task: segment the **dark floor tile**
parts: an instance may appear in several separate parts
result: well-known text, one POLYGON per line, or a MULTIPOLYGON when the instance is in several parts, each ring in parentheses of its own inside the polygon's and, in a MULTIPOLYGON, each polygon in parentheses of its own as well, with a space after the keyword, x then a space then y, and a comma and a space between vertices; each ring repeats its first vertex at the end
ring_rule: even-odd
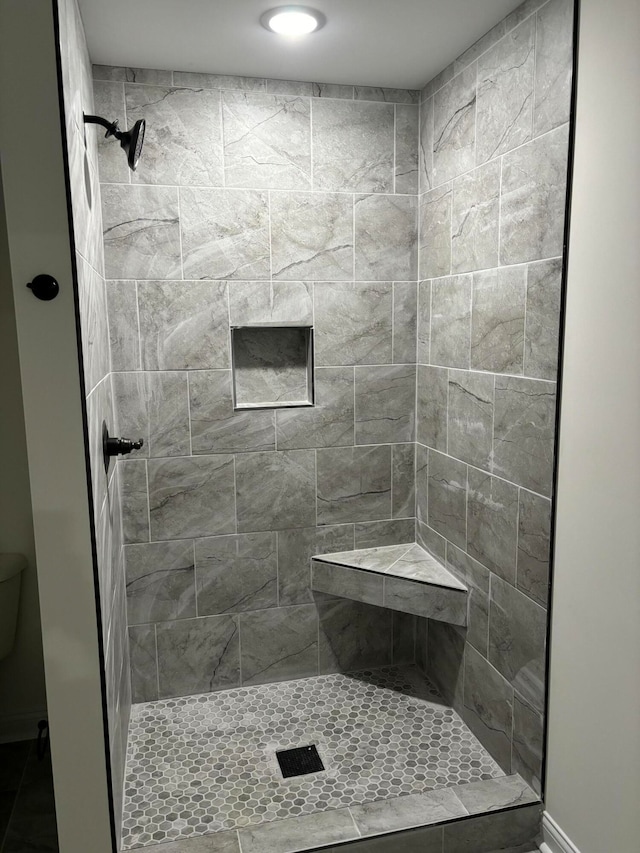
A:
POLYGON ((18 742, 0 744, 0 792, 11 791, 15 791, 19 786, 27 760, 32 743, 32 741, 20 741, 18 742))

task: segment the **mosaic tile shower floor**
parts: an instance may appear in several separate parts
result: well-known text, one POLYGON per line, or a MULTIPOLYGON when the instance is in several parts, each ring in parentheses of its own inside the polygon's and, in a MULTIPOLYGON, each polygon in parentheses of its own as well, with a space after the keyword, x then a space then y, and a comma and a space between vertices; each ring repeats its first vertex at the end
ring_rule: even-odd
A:
POLYGON ((132 711, 128 748, 123 825, 123 849, 127 849, 391 798, 505 775, 454 711, 445 704, 435 688, 414 666, 381 670, 323 676, 135 705, 132 711), (275 754, 277 750, 316 744, 326 771, 283 780, 275 754))

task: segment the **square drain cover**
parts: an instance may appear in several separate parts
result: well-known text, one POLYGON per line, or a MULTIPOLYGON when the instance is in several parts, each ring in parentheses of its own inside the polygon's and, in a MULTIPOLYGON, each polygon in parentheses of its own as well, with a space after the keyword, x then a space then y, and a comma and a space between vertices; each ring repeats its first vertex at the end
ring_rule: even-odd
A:
POLYGON ((283 777, 288 778, 323 771, 325 768, 315 745, 311 745, 287 750, 277 751, 276 755, 283 777))

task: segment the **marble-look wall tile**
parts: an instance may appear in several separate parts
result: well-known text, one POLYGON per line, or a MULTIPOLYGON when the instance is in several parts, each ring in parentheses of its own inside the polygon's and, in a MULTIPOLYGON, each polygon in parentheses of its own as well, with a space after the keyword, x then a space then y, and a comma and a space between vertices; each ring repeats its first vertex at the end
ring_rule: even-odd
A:
POLYGON ((434 137, 433 141, 434 173, 434 184, 438 186, 473 168, 475 163, 476 125, 476 67, 474 63, 455 77, 434 95, 434 137))
POLYGON ((402 665, 413 664, 415 660, 416 648, 416 629, 418 618, 406 613, 394 611, 392 622, 393 631, 392 654, 392 663, 395 665, 402 665))
POLYGON ((431 363, 450 367, 469 368, 471 327, 472 275, 459 275, 431 281, 431 311, 430 356, 431 363))
POLYGON ((444 827, 444 842, 443 853, 511 853, 538 853, 540 839, 541 805, 532 805, 524 808, 495 813, 472 819, 452 823, 444 827), (477 842, 481 839, 479 847, 477 842))
POLYGON ((337 367, 335 368, 317 368, 315 372, 315 405, 311 408, 301 408, 279 409, 275 412, 277 428, 277 445, 280 450, 354 445, 354 367, 337 367))
POLYGON ((383 603, 383 578, 381 574, 370 572, 364 572, 344 567, 316 561, 312 561, 312 585, 314 593, 350 599, 382 607, 383 603))
POLYGON ((517 587, 542 606, 547 606, 549 588, 549 571, 551 508, 550 501, 537 495, 521 489, 519 496, 517 574, 517 587))
MULTIPOLYGON (((99 174, 101 182, 110 183, 130 183, 130 170, 119 144, 112 137, 106 137, 104 129, 99 126, 86 125, 85 134, 94 134, 98 152, 99 174)), ((104 80, 96 80, 93 85, 94 103, 96 115, 107 116, 109 121, 117 121, 121 129, 126 129, 124 86, 122 82, 112 82, 104 80)))
POLYGON ((525 324, 526 267, 514 267, 473 273, 473 292, 471 358, 471 368, 512 374, 522 373, 525 324))
POLYGON ((562 260, 559 258, 528 265, 524 365, 525 375, 554 381, 557 377, 562 275, 562 260))
POLYGON ((136 186, 121 184, 103 184, 101 189, 105 263, 105 271, 107 279, 173 279, 182 277, 180 245, 178 191, 175 187, 136 186))
POLYGON ((434 184, 433 165, 433 133, 434 111, 433 97, 431 97, 420 104, 420 124, 419 147, 419 192, 423 193, 433 188, 434 184))
POLYGON ((418 306, 417 329, 417 362, 421 364, 430 364, 430 338, 431 316, 431 297, 432 281, 422 281, 418 283, 418 306))
POLYGON ((132 183, 147 184, 218 186, 222 184, 223 171, 222 156, 222 126, 220 114, 220 93, 213 91, 125 84, 127 120, 130 125, 141 118, 146 120, 143 155, 131 177, 132 183))
POLYGON ((394 147, 395 137, 394 106, 385 103, 331 102, 315 99, 312 104, 313 140, 313 185, 317 190, 385 193, 392 192, 394 184, 394 147))
POLYGON ((81 320, 81 338, 85 387, 85 393, 89 394, 110 371, 109 336, 106 295, 104 279, 82 258, 78 256, 77 261, 79 307, 81 320))
POLYGON ((262 609, 276 606, 278 602, 277 589, 277 552, 275 531, 233 536, 223 536, 197 540, 195 545, 196 582, 198 615, 202 616, 262 609))
POLYGON ((494 472, 523 487, 547 496, 551 493, 553 465, 556 397, 554 384, 537 380, 502 377, 498 376, 496 380, 494 438, 494 472))
POLYGON ((442 563, 446 563, 446 552, 448 545, 446 540, 441 535, 437 533, 425 523, 417 520, 416 523, 416 542, 420 545, 430 554, 442 563))
POLYGON ((417 429, 417 441, 436 450, 443 452, 447 452, 447 417, 448 371, 442 368, 420 365, 417 374, 417 409, 416 413, 417 429))
POLYGON ((311 604, 244 613, 240 616, 241 624, 242 644, 241 659, 243 684, 247 685, 289 680, 318 674, 318 618, 315 606, 311 604))
POLYGON ((417 306, 417 287, 414 281, 395 281, 393 285, 393 323, 392 362, 398 364, 416 364, 417 306))
POLYGON ((489 49, 504 36, 506 29, 505 20, 503 19, 480 38, 455 60, 453 66, 456 74, 469 65, 489 49))
POLYGON ((172 72, 158 69, 151 69, 103 65, 92 65, 93 78, 96 80, 125 82, 152 85, 171 85, 172 79, 172 72))
POLYGON ((315 814, 302 814, 286 820, 271 821, 261 825, 242 829, 237 833, 243 853, 278 853, 282 851, 300 850, 309 845, 311 839, 313 844, 321 844, 326 853, 332 853, 326 845, 358 838, 358 833, 349 809, 333 809, 315 814))
POLYGON ((355 220, 355 279, 360 280, 415 280, 417 273, 417 200, 415 196, 379 195, 356 195, 354 208, 355 220))
POLYGON ((284 529, 295 527, 307 527, 316 522, 316 502, 315 487, 316 477, 314 452, 310 450, 292 450, 241 454, 236 459, 236 499, 238 523, 238 532, 247 532, 284 529))
POLYGON ((125 548, 126 566, 127 612, 129 625, 172 620, 196 616, 196 599, 193 542, 174 541, 129 545, 125 548))
POLYGON ((271 194, 271 243, 273 278, 285 280, 329 280, 342 281, 352 279, 354 251, 353 238, 353 208, 352 197, 342 193, 304 193, 282 192, 271 194))
POLYGON ((520 695, 538 711, 544 711, 546 618, 546 611, 512 586, 494 575, 491 580, 489 638, 489 660, 520 695))
POLYGON ((310 580, 311 558, 315 555, 350 550, 355 547, 353 524, 304 528, 278 531, 278 589, 280 606, 312 603, 314 599, 311 591, 310 580))
POLYGON ((175 86, 189 87, 191 88, 243 90, 250 91, 266 91, 266 80, 262 78, 228 75, 207 74, 192 72, 173 71, 173 82, 175 86))
POLYGON ((478 60, 478 89, 476 159, 478 164, 488 161, 526 142, 531 138, 533 97, 535 18, 530 18, 502 39, 478 60))
POLYGON ((158 682, 156 650, 155 625, 142 625, 128 627, 130 656, 132 701, 136 703, 154 701, 158 700, 158 682))
POLYGON ((331 448, 317 450, 317 523, 321 525, 385 519, 391 517, 391 448, 387 446, 331 448))
POLYGON ((215 691, 240 686, 239 630, 237 616, 224 615, 204 617, 161 623, 156 625, 158 664, 159 698, 167 698, 215 691))
POLYGON ((392 661, 392 623, 393 615, 391 610, 355 601, 338 599, 318 604, 319 625, 319 673, 346 672, 375 667, 390 665, 392 661))
POLYGON ((107 281, 106 286, 107 310, 111 359, 111 371, 131 371, 140 369, 140 344, 138 320, 137 292, 136 283, 131 281, 107 281))
POLYGON ((268 79, 266 81, 266 88, 268 93, 280 95, 306 97, 311 97, 313 94, 313 83, 305 81, 297 81, 277 79, 268 79))
POLYGON ((317 98, 345 99, 350 100, 354 99, 354 88, 352 85, 317 83, 312 83, 312 97, 317 98))
POLYGON ((515 573, 517 538, 518 490, 516 486, 470 467, 468 479, 467 518, 467 549, 470 555, 474 557, 493 572, 513 584, 515 583, 515 573))
POLYGON ((452 200, 452 183, 447 183, 420 196, 419 213, 419 278, 424 279, 451 274, 451 222, 452 200))
POLYGON ((144 440, 143 447, 135 452, 135 458, 149 457, 149 424, 146 375, 140 371, 131 373, 113 373, 112 378, 113 396, 115 420, 107 419, 107 424, 111 435, 122 435, 144 440))
POLYGON ((462 715, 464 720, 492 756, 506 772, 510 772, 511 764, 511 739, 513 720, 513 691, 509 683, 473 647, 467 644, 465 651, 464 702, 462 715))
POLYGON ((152 540, 187 538, 236 532, 234 493, 234 461, 232 456, 225 455, 149 460, 148 465, 151 536, 152 540))
POLYGON ((396 109, 396 120, 395 131, 396 135, 395 148, 395 193, 418 194, 418 150, 419 128, 419 108, 418 104, 406 105, 397 104, 396 109))
POLYGON ((428 619, 428 633, 427 646, 428 650, 427 669, 428 676, 433 679, 441 691, 446 701, 450 704, 460 713, 463 705, 464 675, 464 658, 465 640, 464 631, 456 626, 443 622, 428 619))
POLYGON ((426 100, 443 87, 454 77, 454 63, 452 62, 441 71, 424 86, 421 92, 421 99, 426 100))
POLYGON ((500 169, 500 162, 496 160, 478 168, 456 179, 453 183, 452 224, 451 233, 452 255, 452 272, 456 273, 489 268, 498 264, 499 223, 500 169))
POLYGON ((551 0, 537 14, 535 92, 534 115, 534 132, 537 136, 569 120, 571 92, 572 62, 572 43, 573 3, 569 0, 551 0))
POLYGON ((359 549, 389 545, 402 544, 413 541, 415 536, 415 518, 410 518, 355 523, 355 547, 359 549))
POLYGON ((505 155, 502 162, 502 186, 500 224, 501 234, 501 264, 505 265, 559 256, 562 252, 565 209, 565 196, 568 141, 568 128, 563 126, 505 155))
MULTIPOLYGON (((428 525, 428 478, 429 466, 428 461, 429 448, 420 443, 420 436, 416 444, 416 540, 422 545, 422 529, 428 525)), ((420 425, 420 419, 418 416, 418 428, 420 425)))
POLYGON ((142 460, 120 460, 118 464, 120 476, 120 486, 122 505, 122 515, 124 543, 129 544, 141 542, 148 542, 150 537, 149 524, 149 513, 146 462, 142 460))
POLYGON ((311 282, 293 281, 249 281, 243 282, 239 281, 229 284, 229 295, 230 321, 232 326, 267 324, 294 324, 302 326, 313 326, 313 286, 311 282))
POLYGON ((212 453, 275 450, 275 412, 266 410, 244 411, 234 411, 233 404, 231 370, 197 370, 189 373, 189 392, 192 453, 197 455, 212 453))
POLYGON ((183 187, 180 191, 182 250, 184 277, 188 279, 231 279, 252 280, 269 279, 270 273, 269 216, 267 193, 255 190, 191 188, 183 187))
POLYGON ((138 292, 142 361, 143 368, 147 370, 168 370, 226 368, 230 366, 227 295, 227 285, 223 282, 182 282, 138 282, 138 292))
POLYGON ((415 446, 413 442, 406 444, 395 444, 392 449, 392 514, 394 518, 412 518, 415 514, 415 446))
POLYGON ((355 282, 344 283, 322 282, 315 286, 315 303, 316 359, 318 365, 379 364, 390 363, 392 355, 392 319, 393 303, 392 284, 388 282, 355 282))
POLYGON ((355 367, 355 443, 369 445, 374 444, 408 442, 415 440, 415 419, 416 369, 414 365, 355 367))
POLYGON ((461 550, 450 544, 447 547, 447 567, 464 582, 468 589, 468 612, 466 641, 476 648, 486 658, 488 650, 489 592, 490 574, 489 570, 461 550))
POLYGON ((307 98, 244 92, 224 92, 223 97, 225 186, 232 187, 265 188, 303 190, 311 188, 311 149, 310 102, 307 98))
POLYGON ((430 449, 429 454, 428 487, 428 525, 449 541, 465 550, 467 534, 466 527, 467 469, 466 464, 430 449))
POLYGON ((189 455, 191 450, 187 374, 183 372, 150 372, 145 375, 146 383, 146 399, 149 423, 149 457, 184 456, 189 455))
POLYGON ((380 101, 399 104, 414 104, 418 103, 419 95, 419 91, 406 89, 364 86, 354 86, 354 96, 355 100, 375 101, 380 101))
POLYGON ((523 701, 516 692, 514 696, 513 717, 512 771, 519 774, 537 793, 541 794, 542 776, 542 766, 544 739, 544 729, 543 716, 532 708, 529 704, 523 701))
POLYGON ((493 432, 493 407, 494 377, 465 371, 450 370, 448 380, 448 409, 447 430, 449 454, 479 468, 488 469, 491 462, 493 432))
POLYGON ((547 1, 545 0, 524 0, 516 9, 505 18, 506 32, 510 32, 514 28, 531 15, 541 6, 547 1))

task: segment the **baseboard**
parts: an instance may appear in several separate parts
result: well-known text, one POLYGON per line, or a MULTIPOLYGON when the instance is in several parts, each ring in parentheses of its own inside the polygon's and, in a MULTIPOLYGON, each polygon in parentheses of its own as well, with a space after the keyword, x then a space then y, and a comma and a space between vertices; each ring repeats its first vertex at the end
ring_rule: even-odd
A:
POLYGON ((541 853, 581 853, 578 849, 567 836, 549 814, 545 811, 542 818, 542 828, 543 842, 540 847, 541 853))
POLYGON ((24 740, 32 740, 37 738, 38 732, 37 723, 48 716, 46 709, 40 709, 20 714, 4 716, 0 717, 0 743, 14 742, 24 740))

